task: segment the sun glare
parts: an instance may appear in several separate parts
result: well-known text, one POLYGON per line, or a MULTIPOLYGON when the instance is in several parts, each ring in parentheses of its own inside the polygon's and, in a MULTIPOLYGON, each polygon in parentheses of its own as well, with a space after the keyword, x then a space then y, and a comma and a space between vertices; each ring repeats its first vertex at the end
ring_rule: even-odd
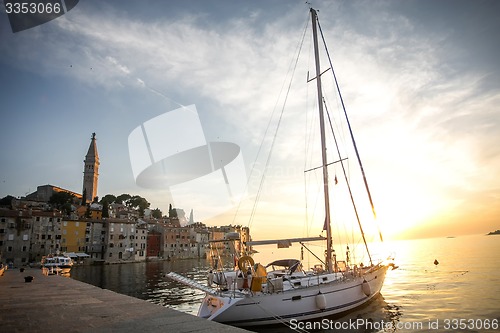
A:
POLYGON ((395 191, 392 189, 386 189, 389 193, 378 198, 377 207, 377 219, 383 234, 387 238, 399 238, 403 236, 410 236, 408 234, 412 229, 424 224, 435 211, 436 202, 437 198, 434 200, 426 195, 421 188, 415 186, 412 190, 407 192, 395 191), (405 195, 396 196, 392 193, 405 193, 405 195))

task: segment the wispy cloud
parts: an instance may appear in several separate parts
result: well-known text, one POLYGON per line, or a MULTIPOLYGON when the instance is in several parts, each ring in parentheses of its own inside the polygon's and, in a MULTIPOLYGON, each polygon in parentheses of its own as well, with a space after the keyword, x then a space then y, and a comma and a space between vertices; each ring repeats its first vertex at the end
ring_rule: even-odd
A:
MULTIPOLYGON (((411 16, 413 3, 397 5, 391 2, 327 2, 323 3, 319 14, 360 147, 371 175, 386 179, 385 186, 400 195, 400 190, 422 204, 429 203, 438 191, 451 206, 469 199, 475 193, 490 193, 499 187, 500 141, 498 106, 500 100, 498 72, 491 72, 493 66, 470 66, 469 50, 457 38, 461 22, 451 22, 442 29, 428 30, 421 28, 428 16, 411 16)), ((255 9, 248 15, 238 15, 209 23, 202 13, 171 16, 166 19, 148 21, 111 7, 100 11, 81 5, 62 17, 27 33, 13 35, 1 32, 3 61, 15 67, 53 77, 63 77, 108 90, 147 90, 182 104, 196 103, 209 135, 241 144, 249 164, 260 142, 273 108, 280 110, 287 75, 307 17, 305 7, 288 7, 284 12, 272 6, 267 10, 255 9)), ((294 86, 288 102, 291 112, 284 117, 273 163, 297 163, 297 149, 304 150, 302 130, 313 121, 304 114, 305 108, 314 104, 313 88, 294 86), (308 101, 303 97, 309 92, 308 101)), ((296 83, 305 83, 306 69, 296 73, 296 83)), ((311 57, 303 56, 300 65, 312 65, 311 57)), ((403 212, 411 209, 411 200, 403 201, 403 212)), ((303 48, 304 54, 311 49, 309 36, 303 48)), ((332 88, 329 73, 325 77, 325 88, 332 88)), ((380 194, 394 200, 395 195, 385 191, 380 194)), ((284 182, 287 175, 275 176, 277 182, 284 182)), ((337 102, 331 97, 332 110, 337 102)), ((477 59, 490 59, 483 55, 477 59)))

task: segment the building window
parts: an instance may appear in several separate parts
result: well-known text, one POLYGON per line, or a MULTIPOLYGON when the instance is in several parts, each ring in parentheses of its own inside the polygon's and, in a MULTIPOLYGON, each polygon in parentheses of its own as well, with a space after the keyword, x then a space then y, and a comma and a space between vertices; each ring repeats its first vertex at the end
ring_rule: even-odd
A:
POLYGON ((26 252, 27 248, 26 246, 22 246, 21 250, 22 252, 26 252))
POLYGON ((23 241, 25 241, 29 240, 29 236, 30 235, 26 234, 24 235, 23 236, 23 241))
POLYGON ((8 237, 8 239, 9 241, 14 240, 14 235, 13 234, 9 234, 8 237))

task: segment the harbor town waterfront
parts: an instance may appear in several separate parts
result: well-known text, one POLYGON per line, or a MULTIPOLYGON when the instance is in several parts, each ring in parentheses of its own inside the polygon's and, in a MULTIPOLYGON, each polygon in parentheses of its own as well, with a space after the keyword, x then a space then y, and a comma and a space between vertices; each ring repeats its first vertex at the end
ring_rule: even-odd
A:
POLYGON ((158 209, 149 209, 150 204, 146 199, 136 195, 125 194, 117 195, 108 194, 99 199, 97 193, 100 163, 95 134, 93 132, 84 162, 83 191, 79 193, 50 184, 38 186, 36 191, 20 197, 6 196, 0 200, 0 263, 14 267, 35 266, 39 264, 44 256, 60 252, 69 253, 77 265, 141 262, 148 260, 203 258, 209 256, 211 250, 215 250, 221 255, 225 255, 232 251, 242 252, 243 243, 251 238, 249 228, 237 225, 217 226, 208 226, 195 220, 193 209, 187 217, 183 209, 170 206, 168 213, 164 214, 158 209), (210 242, 224 240, 228 234, 237 235, 232 248, 223 243, 210 247, 210 242))

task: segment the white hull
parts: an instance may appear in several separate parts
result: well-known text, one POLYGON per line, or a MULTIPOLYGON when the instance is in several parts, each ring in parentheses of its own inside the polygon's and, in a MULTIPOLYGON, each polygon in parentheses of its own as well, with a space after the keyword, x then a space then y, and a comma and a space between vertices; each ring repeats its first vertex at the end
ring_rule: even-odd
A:
POLYGON ((70 257, 62 255, 48 255, 42 259, 41 266, 47 268, 56 268, 67 269, 71 269, 74 264, 74 263, 70 257))
POLYGON ((345 312, 364 305, 374 297, 379 294, 384 282, 387 266, 379 266, 377 269, 362 276, 356 276, 349 274, 334 273, 318 275, 312 275, 290 280, 291 285, 301 285, 290 289, 272 293, 266 292, 237 292, 228 291, 216 296, 207 294, 198 312, 198 316, 211 320, 235 326, 248 326, 276 324, 293 320, 312 320, 345 312), (365 280, 369 287, 363 285, 365 280), (326 278, 326 282, 321 281, 326 278))

